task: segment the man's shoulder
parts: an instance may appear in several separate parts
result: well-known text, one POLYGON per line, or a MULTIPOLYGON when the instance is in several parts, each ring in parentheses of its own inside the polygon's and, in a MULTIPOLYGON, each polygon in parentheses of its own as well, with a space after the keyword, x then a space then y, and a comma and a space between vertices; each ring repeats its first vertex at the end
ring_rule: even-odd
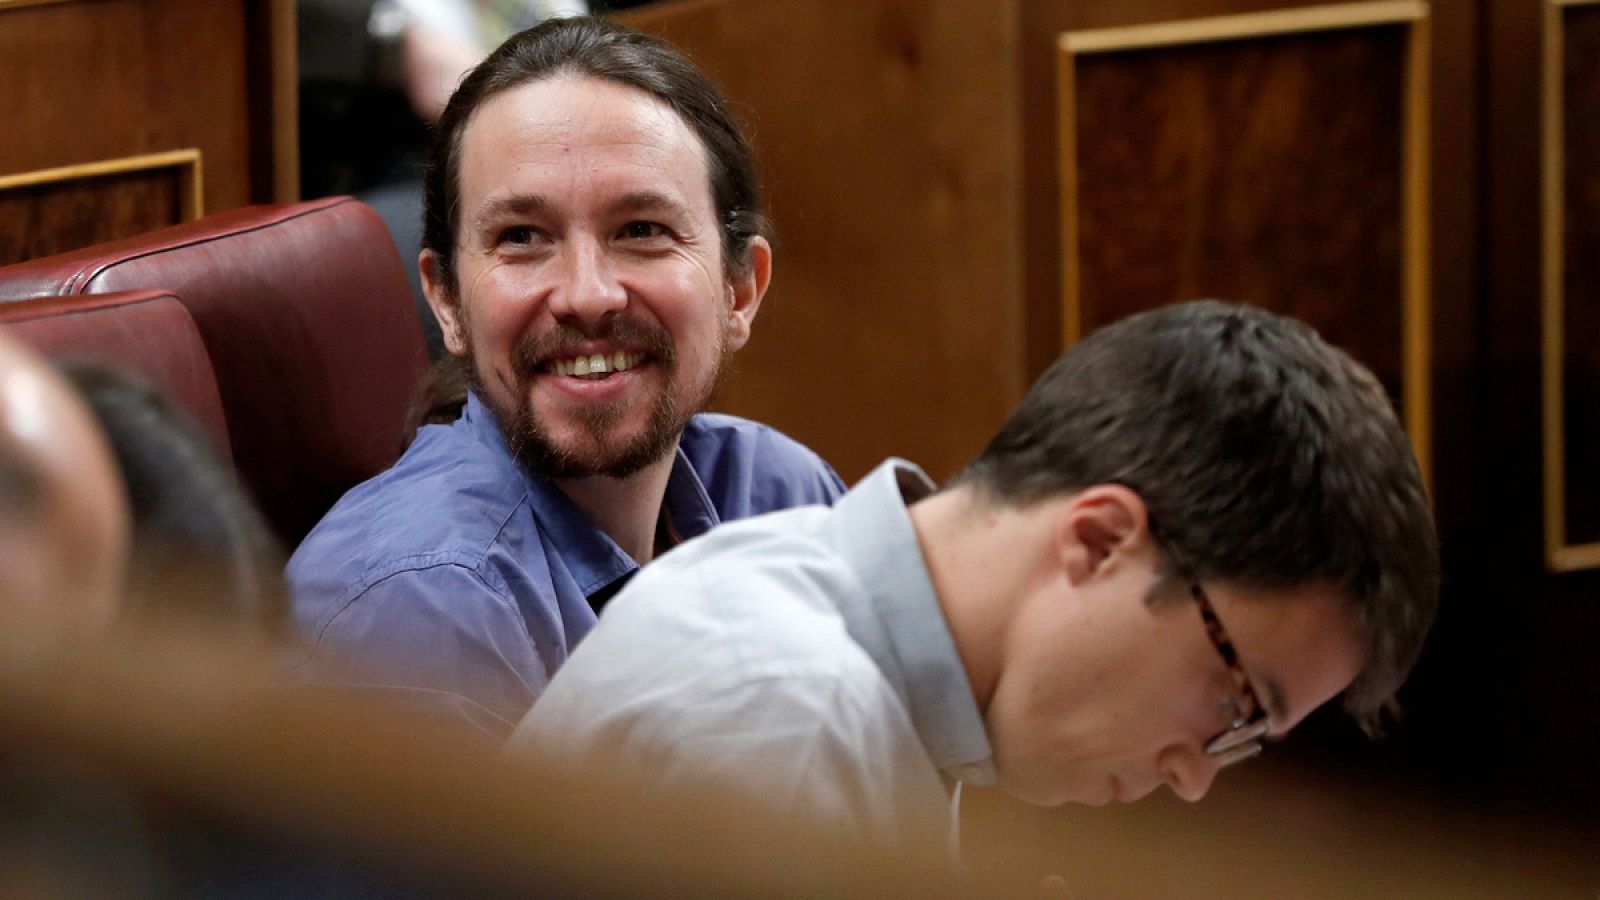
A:
POLYGON ((773 427, 728 414, 704 413, 692 418, 680 439, 680 448, 706 487, 707 492, 723 512, 741 516, 808 504, 830 504, 842 494, 845 486, 831 467, 814 451, 773 427), (727 504, 749 504, 749 509, 726 509, 727 504))
POLYGON ((708 453, 721 452, 739 452, 746 449, 758 447, 762 449, 772 448, 804 458, 821 460, 809 448, 774 427, 752 420, 725 413, 700 413, 691 418, 683 433, 682 442, 708 453))
POLYGON ((296 595, 341 593, 407 571, 440 565, 479 566, 495 544, 506 539, 524 518, 531 527, 534 518, 526 514, 527 486, 514 462, 453 427, 426 427, 393 467, 351 489, 337 502, 295 551, 287 572, 296 595))
POLYGON ((559 690, 582 698, 578 705, 592 712, 612 704, 628 709, 643 691, 659 697, 731 697, 761 685, 779 695, 784 684, 811 701, 836 695, 839 685, 858 685, 878 672, 867 654, 851 637, 835 599, 865 590, 852 569, 814 535, 828 509, 809 507, 727 524, 670 552, 643 569, 606 609, 605 615, 555 680, 559 690))
POLYGON ((708 653, 731 653, 730 666, 749 674, 768 671, 774 664, 818 663, 853 648, 836 600, 865 590, 854 570, 818 536, 830 511, 817 505, 725 524, 704 536, 674 549, 643 569, 608 609, 621 629, 629 619, 638 628, 675 630, 683 640, 704 644, 708 653))
MULTIPOLYGON (((787 793, 816 780, 820 765, 834 765, 853 772, 903 758, 917 745, 907 709, 868 651, 855 640, 836 600, 866 591, 852 568, 815 535, 828 510, 809 507, 723 525, 705 537, 674 550, 644 569, 607 609, 601 623, 556 676, 522 728, 524 740, 540 735, 555 749, 584 755, 620 733, 629 735, 620 745, 606 744, 639 762, 653 760, 668 774, 676 769, 758 775, 763 783, 787 793)), ((845 794, 864 781, 851 775, 845 794)))
MULTIPOLYGON (((772 511, 763 515, 725 523, 703 535, 674 548, 641 571, 635 582, 642 586, 679 579, 707 568, 720 572, 734 571, 760 573, 800 571, 807 575, 792 585, 798 592, 809 593, 808 587, 824 588, 811 582, 831 582, 840 578, 853 577, 852 571, 826 537, 832 510, 818 504, 772 511)), ((833 583, 826 586, 826 590, 836 590, 840 585, 833 583)))

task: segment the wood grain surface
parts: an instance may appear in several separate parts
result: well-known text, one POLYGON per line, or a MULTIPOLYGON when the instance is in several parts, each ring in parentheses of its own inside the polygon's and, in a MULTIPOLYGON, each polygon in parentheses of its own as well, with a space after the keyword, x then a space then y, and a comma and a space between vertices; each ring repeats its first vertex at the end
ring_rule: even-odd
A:
MULTIPOLYGON (((198 148, 205 162, 204 210, 216 212, 278 197, 279 177, 294 172, 293 159, 284 159, 286 114, 292 114, 293 84, 292 8, 283 0, 99 0, 22 6, 0 10, 0 117, 6 136, 0 139, 0 177, 188 147, 198 148)), ((26 213, 36 225, 56 223, 57 213, 42 208, 26 213)), ((161 222, 166 214, 156 206, 142 214, 142 221, 161 222)), ((40 236, 38 245, 66 245, 66 238, 40 236)), ((127 194, 100 201, 112 206, 129 201, 127 194)))
POLYGON ((778 234, 773 286, 722 398, 721 408, 776 425, 817 449, 850 482, 892 453, 917 461, 938 479, 952 474, 977 453, 1018 399, 1026 383, 1018 230, 1020 186, 1014 7, 985 0, 745 0, 738 2, 665 4, 623 17, 633 25, 662 34, 687 51, 725 90, 756 141, 769 206, 778 234))
POLYGON ((1306 320, 1374 369, 1396 399, 1400 396, 1402 289, 1401 271, 1402 117, 1405 29, 1396 25, 1095 54, 1075 61, 1077 121, 1069 123, 1077 146, 1080 237, 1077 250, 1084 332, 1135 311, 1185 299, 1209 296, 1256 304, 1306 320))

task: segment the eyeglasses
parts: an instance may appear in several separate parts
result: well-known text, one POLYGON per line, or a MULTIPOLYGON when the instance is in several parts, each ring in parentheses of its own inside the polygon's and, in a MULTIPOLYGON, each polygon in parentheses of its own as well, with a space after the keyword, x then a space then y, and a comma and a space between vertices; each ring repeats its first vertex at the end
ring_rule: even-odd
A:
POLYGON ((1237 689, 1248 701, 1249 713, 1242 710, 1231 696, 1225 703, 1232 708, 1233 717, 1228 727, 1207 741, 1203 747, 1205 754, 1219 759, 1219 767, 1226 767, 1254 757, 1262 751, 1260 740, 1269 729, 1268 713, 1246 672, 1239 663, 1237 653, 1221 622, 1199 582, 1190 579, 1190 592, 1198 607, 1209 638, 1226 665, 1237 689))

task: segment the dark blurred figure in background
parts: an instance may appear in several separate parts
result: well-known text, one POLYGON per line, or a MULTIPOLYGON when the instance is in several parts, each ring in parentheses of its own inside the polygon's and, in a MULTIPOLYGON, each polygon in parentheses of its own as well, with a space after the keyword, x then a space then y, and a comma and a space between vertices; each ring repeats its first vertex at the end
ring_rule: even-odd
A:
MULTIPOLYGON (((22 685, 21 722, 45 720, 67 733, 117 734, 130 713, 96 714, 38 699, 53 697, 66 669, 76 672, 132 641, 163 647, 162 636, 203 635, 188 651, 231 637, 246 646, 286 634, 281 552, 265 521, 205 431, 161 392, 135 376, 91 362, 66 361, 54 369, 0 336, 0 675, 14 698, 22 685)), ((176 807, 141 784, 144 774, 117 764, 119 750, 91 743, 41 750, 13 727, 0 736, 0 896, 96 897, 340 895, 376 883, 338 861, 300 860, 271 842, 211 820, 202 807, 176 807)), ((190 697, 177 704, 204 720, 206 707, 190 697)), ((235 650, 241 665, 256 661, 235 650)))
POLYGON ((134 616, 154 614, 214 619, 278 632, 285 621, 286 605, 281 575, 284 556, 265 521, 232 470, 192 418, 148 383, 123 372, 89 362, 68 362, 61 370, 83 396, 109 440, 126 487, 132 518, 132 550, 123 601, 125 611, 134 616))
POLYGON ((444 355, 439 328, 423 296, 417 266, 422 224, 421 174, 428 133, 462 76, 510 34, 549 18, 607 12, 645 4, 648 0, 327 0, 300 0, 298 7, 298 44, 300 80, 302 195, 306 198, 353 193, 376 209, 389 228, 406 269, 432 359, 444 355))

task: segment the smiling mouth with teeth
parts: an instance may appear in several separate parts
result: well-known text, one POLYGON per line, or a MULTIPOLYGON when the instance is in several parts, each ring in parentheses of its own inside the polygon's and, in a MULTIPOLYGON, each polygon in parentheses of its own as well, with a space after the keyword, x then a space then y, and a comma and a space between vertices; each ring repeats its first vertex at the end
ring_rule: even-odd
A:
POLYGON ((638 365, 642 358, 642 354, 620 351, 610 354, 599 354, 552 360, 546 366, 547 371, 559 376, 567 376, 590 380, 603 379, 612 373, 627 371, 638 365))

